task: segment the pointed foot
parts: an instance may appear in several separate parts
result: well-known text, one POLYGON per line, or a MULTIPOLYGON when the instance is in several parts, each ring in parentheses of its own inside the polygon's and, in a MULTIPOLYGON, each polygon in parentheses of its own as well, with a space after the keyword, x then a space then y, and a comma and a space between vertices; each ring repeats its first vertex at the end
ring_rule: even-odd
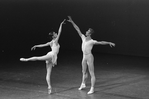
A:
POLYGON ((28 61, 28 60, 24 58, 20 58, 20 61, 28 61))

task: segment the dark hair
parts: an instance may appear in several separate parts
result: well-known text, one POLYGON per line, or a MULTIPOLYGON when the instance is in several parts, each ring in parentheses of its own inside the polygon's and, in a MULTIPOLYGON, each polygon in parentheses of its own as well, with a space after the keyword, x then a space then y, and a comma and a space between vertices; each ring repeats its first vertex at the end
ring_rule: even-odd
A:
POLYGON ((53 35, 53 32, 50 32, 49 35, 53 35))
POLYGON ((54 34, 58 34, 56 33, 53 31, 48 34, 53 36, 54 34))
POLYGON ((91 28, 88 29, 92 32, 89 33, 93 34, 94 32, 95 31, 91 28))

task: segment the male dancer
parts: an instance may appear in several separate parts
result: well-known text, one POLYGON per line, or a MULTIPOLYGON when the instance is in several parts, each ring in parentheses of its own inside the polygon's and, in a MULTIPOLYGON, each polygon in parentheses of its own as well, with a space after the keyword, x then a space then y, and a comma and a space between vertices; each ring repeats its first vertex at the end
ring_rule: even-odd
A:
POLYGON ((93 29, 89 28, 88 32, 87 30, 85 35, 81 33, 81 32, 78 26, 75 24, 70 16, 67 17, 69 18, 68 22, 72 23, 73 26, 77 31, 82 40, 82 50, 83 54, 82 67, 82 74, 83 72, 82 82, 80 87, 79 90, 81 90, 86 87, 86 80, 88 76, 87 71, 86 73, 87 67, 88 67, 90 75, 91 75, 91 87, 89 92, 87 93, 90 94, 94 93, 94 87, 96 79, 95 77, 94 70, 94 59, 93 55, 91 51, 92 51, 93 45, 98 44, 105 45, 109 44, 111 47, 114 46, 115 46, 115 44, 111 42, 101 41, 97 41, 92 39, 91 36, 93 32, 93 29))

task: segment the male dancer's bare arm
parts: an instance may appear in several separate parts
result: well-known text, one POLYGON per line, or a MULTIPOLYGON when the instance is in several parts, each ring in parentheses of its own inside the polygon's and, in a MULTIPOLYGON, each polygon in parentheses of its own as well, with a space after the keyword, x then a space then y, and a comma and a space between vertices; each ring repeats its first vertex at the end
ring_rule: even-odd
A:
POLYGON ((97 41, 95 44, 107 45, 108 44, 111 46, 109 47, 115 46, 115 44, 111 42, 103 41, 97 41))
POLYGON ((68 20, 71 24, 72 22, 72 24, 77 31, 80 37, 83 35, 79 28, 74 22, 71 17, 72 16, 68 16, 69 20, 68 20))

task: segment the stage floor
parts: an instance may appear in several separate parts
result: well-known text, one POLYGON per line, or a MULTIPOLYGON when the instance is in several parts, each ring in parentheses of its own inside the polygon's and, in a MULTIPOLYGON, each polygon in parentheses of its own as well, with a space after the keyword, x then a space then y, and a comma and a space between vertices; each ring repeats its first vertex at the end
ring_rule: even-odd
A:
POLYGON ((79 91, 78 89, 81 83, 82 74, 81 69, 81 62, 82 56, 76 54, 72 55, 60 55, 58 59, 58 65, 53 68, 51 77, 51 81, 53 89, 51 95, 48 94, 47 89, 47 84, 45 79, 46 71, 44 62, 20 62, 19 59, 17 60, 2 62, 0 65, 0 99, 149 99, 149 58, 141 57, 136 57, 128 56, 101 54, 95 55, 95 72, 96 78, 95 93, 90 95, 86 95, 90 87, 90 76, 87 82, 87 86, 86 89, 79 91))

